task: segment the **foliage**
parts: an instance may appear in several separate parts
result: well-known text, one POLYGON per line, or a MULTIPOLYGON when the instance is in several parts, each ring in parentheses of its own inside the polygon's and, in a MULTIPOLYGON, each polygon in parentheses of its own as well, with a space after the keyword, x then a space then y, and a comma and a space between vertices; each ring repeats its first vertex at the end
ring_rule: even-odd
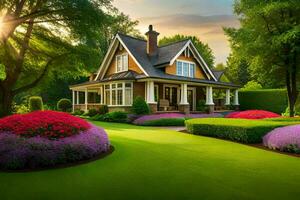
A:
POLYGON ((2 75, 5 71, 5 80, 0 79, 0 116, 11 114, 11 105, 16 95, 26 95, 31 92, 35 95, 50 96, 55 98, 45 98, 52 99, 50 105, 57 101, 58 96, 66 98, 70 98, 70 93, 67 86, 72 82, 76 82, 81 77, 87 76, 98 67, 106 52, 113 35, 119 30, 128 33, 138 33, 134 27, 138 21, 131 21, 128 16, 118 11, 112 4, 110 0, 73 0, 59 1, 55 0, 43 1, 38 0, 26 1, 15 1, 5 0, 1 2, 0 12, 2 13, 2 28, 0 31, 0 63, 4 66, 4 70, 0 69, 2 75), (57 95, 63 93, 63 95, 57 95))
POLYGON ((72 115, 79 116, 83 115, 84 113, 84 111, 79 109, 75 109, 73 113, 72 111, 72 115))
POLYGON ((263 110, 249 110, 245 111, 239 111, 230 113, 224 117, 229 118, 233 118, 250 119, 258 119, 273 118, 280 117, 281 115, 271 112, 263 110))
POLYGON ((206 102, 206 101, 202 99, 201 99, 197 102, 196 109, 197 111, 206 112, 208 108, 207 109, 206 102))
POLYGON ((4 80, 6 77, 5 66, 4 65, 0 63, 0 80, 4 80))
POLYGON ((62 98, 64 99, 60 99, 57 103, 57 109, 60 111, 66 112, 70 110, 72 107, 72 102, 68 99, 62 98))
POLYGON ((30 97, 28 101, 29 103, 29 109, 31 112, 34 111, 43 110, 43 102, 41 97, 37 96, 33 96, 31 97, 30 97))
POLYGON ((145 126, 184 126, 185 118, 163 118, 159 119, 146 121, 141 125, 145 126))
POLYGON ((239 90, 241 91, 255 90, 259 90, 262 89, 262 85, 259 83, 253 80, 249 81, 243 86, 244 87, 239 90))
POLYGON ((249 64, 249 70, 252 77, 264 86, 269 82, 274 83, 276 87, 284 86, 287 88, 290 111, 290 115, 294 116, 294 107, 298 94, 297 81, 298 83, 300 62, 299 63, 300 47, 300 5, 298 0, 279 0, 267 1, 255 0, 251 1, 247 0, 236 0, 234 6, 234 10, 240 21, 241 27, 237 29, 231 28, 225 29, 226 33, 230 39, 232 49, 240 54, 242 58, 245 58, 249 64))
POLYGON ((89 109, 87 115, 87 116, 92 117, 100 113, 95 109, 89 109))
POLYGON ((24 104, 26 103, 22 103, 18 105, 17 104, 13 104, 13 112, 16 114, 24 114, 30 112, 28 105, 28 103, 24 104))
POLYGON ((101 105, 99 108, 99 114, 105 114, 109 112, 108 106, 106 105, 101 105))
POLYGON ((287 95, 286 90, 282 89, 263 89, 265 90, 244 91, 239 92, 239 96, 240 108, 242 110, 252 110, 250 109, 266 110, 280 114, 284 112, 286 107, 288 104, 287 95))
POLYGON ((266 135, 263 139, 263 144, 268 147, 268 148, 273 149, 295 153, 300 153, 300 125, 295 125, 291 126, 283 127, 275 129, 266 135))
POLYGON ((124 123, 128 122, 127 112, 126 114, 126 112, 118 111, 114 111, 116 112, 111 112, 104 114, 98 114, 91 118, 92 120, 99 121, 111 122, 124 123))
POLYGON ((32 113, 24 114, 19 114, 13 115, 0 119, 0 131, 5 132, 10 132, 13 134, 19 135, 25 137, 31 137, 38 136, 45 137, 50 139, 67 137, 78 134, 82 131, 84 131, 90 128, 90 124, 83 120, 79 118, 66 113, 59 112, 53 111, 37 111, 32 113))
POLYGON ((150 113, 150 109, 148 105, 144 99, 143 97, 139 96, 137 96, 134 100, 132 106, 132 111, 134 114, 141 115, 149 114, 150 113))
POLYGON ((161 113, 163 114, 159 114, 145 115, 140 117, 133 121, 133 124, 138 125, 149 125, 149 123, 151 123, 162 124, 159 126, 163 126, 163 122, 166 122, 165 126, 172 126, 167 124, 173 123, 172 120, 173 119, 179 119, 179 120, 173 120, 176 122, 181 123, 178 121, 183 120, 193 118, 205 118, 210 117, 208 118, 217 117, 222 117, 222 115, 220 114, 215 113, 213 114, 189 114, 187 115, 179 113, 161 113))
POLYGON ((109 150, 110 144, 106 132, 102 129, 93 125, 89 129, 82 131, 78 134, 73 136, 56 140, 49 140, 49 139, 37 136, 28 138, 22 138, 14 134, 7 132, 0 132, 0 168, 13 170, 18 169, 30 169, 54 166, 58 164, 64 164, 89 159, 94 157, 109 150))
POLYGON ((185 121, 186 127, 189 133, 197 135, 202 135, 214 137, 227 139, 244 143, 259 143, 262 141, 262 137, 270 131, 275 128, 288 125, 295 124, 295 122, 279 122, 263 120, 234 119, 222 118, 208 118, 204 119, 192 119, 185 121))
POLYGON ((250 75, 248 68, 249 68, 249 65, 246 58, 243 58, 241 54, 235 50, 233 48, 232 51, 228 58, 227 57, 227 62, 226 75, 230 81, 237 84, 242 85, 246 84, 249 80, 251 78, 250 75))
POLYGON ((191 36, 181 35, 178 34, 170 37, 164 37, 159 41, 159 45, 168 45, 168 44, 180 41, 186 40, 188 39, 192 41, 198 51, 201 55, 208 66, 209 68, 213 68, 214 64, 214 60, 215 58, 213 54, 212 50, 208 45, 208 44, 203 43, 200 39, 195 36, 191 36))

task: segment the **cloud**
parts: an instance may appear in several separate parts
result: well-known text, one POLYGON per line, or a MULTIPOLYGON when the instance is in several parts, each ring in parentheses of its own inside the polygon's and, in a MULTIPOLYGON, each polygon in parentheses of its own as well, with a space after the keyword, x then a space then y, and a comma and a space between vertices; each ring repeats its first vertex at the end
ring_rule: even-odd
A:
POLYGON ((147 28, 149 24, 153 24, 156 30, 161 33, 161 37, 173 35, 178 34, 190 35, 194 35, 200 38, 203 42, 207 43, 212 49, 216 58, 216 63, 221 62, 226 62, 226 59, 229 54, 230 50, 228 42, 222 28, 225 27, 239 27, 239 23, 237 19, 232 15, 217 15, 205 16, 195 15, 179 14, 174 15, 170 15, 154 17, 149 17, 139 18, 140 23, 139 28, 142 32, 146 32, 147 28))

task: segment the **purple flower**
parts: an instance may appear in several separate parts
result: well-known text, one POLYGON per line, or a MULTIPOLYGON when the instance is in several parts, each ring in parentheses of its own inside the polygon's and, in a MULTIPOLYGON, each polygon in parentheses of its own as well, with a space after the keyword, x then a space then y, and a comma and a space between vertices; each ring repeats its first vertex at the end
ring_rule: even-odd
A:
POLYGON ((291 125, 293 126, 289 126, 278 128, 277 128, 267 134, 263 139, 263 144, 269 148, 272 149, 277 149, 283 151, 287 150, 288 148, 292 146, 296 148, 300 149, 300 125, 291 125))
POLYGON ((89 159, 101 153, 108 152, 110 145, 106 132, 101 128, 91 125, 91 128, 76 135, 60 139, 52 140, 38 136, 29 138, 25 138, 15 134, 7 132, 0 132, 0 168, 11 169, 18 169, 42 167, 49 166, 77 161, 85 159, 89 159))
POLYGON ((179 113, 161 113, 163 114, 159 114, 145 115, 144 116, 137 118, 139 119, 134 120, 133 124, 139 125, 143 125, 146 121, 149 121, 161 119, 178 118, 207 118, 218 117, 222 117, 222 115, 220 114, 215 113, 213 114, 189 114, 187 115, 179 113))

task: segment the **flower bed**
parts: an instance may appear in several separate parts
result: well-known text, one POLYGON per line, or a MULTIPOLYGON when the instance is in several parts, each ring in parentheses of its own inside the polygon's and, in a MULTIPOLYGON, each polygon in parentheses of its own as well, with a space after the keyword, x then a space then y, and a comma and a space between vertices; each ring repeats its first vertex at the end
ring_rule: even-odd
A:
POLYGON ((95 157, 110 150, 110 144, 107 135, 103 129, 90 124, 83 120, 65 113, 49 111, 41 111, 24 115, 15 115, 2 119, 8 126, 7 127, 1 124, 0 137, 0 168, 13 170, 16 169, 31 169, 54 166, 60 164, 65 164, 90 159, 95 157), (24 117, 27 116, 34 121, 26 129, 26 123, 29 121, 24 117), (18 129, 12 127, 10 123, 23 127, 18 129), (62 132, 52 128, 59 126, 61 130, 65 130, 62 132), (44 120, 49 119, 49 113, 53 122, 44 120), (40 120, 35 116, 41 116, 40 120), (59 120, 65 119, 64 123, 59 120), (73 122, 68 125, 71 119, 73 122), (56 120, 53 119, 56 114, 56 120), (18 124, 16 119, 20 120, 18 124), (17 129, 17 133, 13 131, 17 129), (71 133, 65 132, 67 131, 71 131, 71 133), (36 126, 31 125, 36 123, 36 126))
POLYGON ((267 147, 271 149, 289 152, 296 153, 300 153, 300 125, 295 125, 291 126, 283 127, 275 129, 267 134, 263 139, 263 144, 267 147))
POLYGON ((164 113, 160 114, 147 115, 140 117, 132 122, 136 125, 151 126, 184 126, 184 122, 186 119, 197 118, 206 118, 211 117, 209 118, 218 117, 223 117, 223 115, 219 114, 189 114, 187 115, 179 113, 164 113))
POLYGON ((263 110, 248 110, 246 111, 241 111, 233 112, 225 116, 227 118, 234 118, 251 119, 257 119, 274 118, 281 117, 280 115, 275 113, 263 110))

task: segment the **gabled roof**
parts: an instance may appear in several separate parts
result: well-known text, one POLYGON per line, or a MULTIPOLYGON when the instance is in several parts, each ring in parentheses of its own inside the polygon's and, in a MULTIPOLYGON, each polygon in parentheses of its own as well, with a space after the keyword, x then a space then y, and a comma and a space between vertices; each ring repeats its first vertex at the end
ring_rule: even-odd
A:
POLYGON ((223 70, 212 70, 212 71, 214 75, 218 81, 220 80, 225 71, 223 70))
POLYGON ((127 71, 126 71, 118 73, 111 74, 110 76, 106 77, 103 79, 101 80, 105 81, 120 80, 135 80, 138 75, 139 74, 133 71, 129 70, 127 71))

